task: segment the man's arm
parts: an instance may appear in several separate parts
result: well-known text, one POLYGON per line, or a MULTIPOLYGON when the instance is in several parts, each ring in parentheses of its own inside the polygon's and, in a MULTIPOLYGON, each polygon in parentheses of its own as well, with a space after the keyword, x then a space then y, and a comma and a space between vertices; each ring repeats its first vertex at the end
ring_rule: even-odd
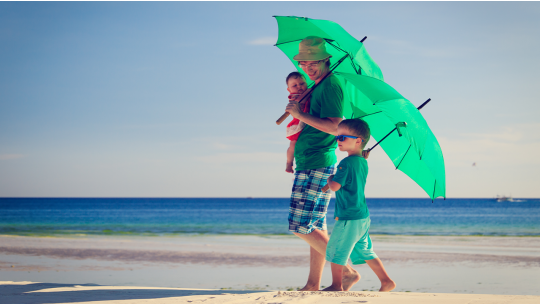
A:
POLYGON ((338 124, 342 121, 342 118, 333 117, 323 118, 319 118, 309 114, 301 111, 298 102, 290 101, 287 106, 285 111, 290 113, 294 117, 307 124, 319 130, 332 135, 337 135, 337 128, 338 124))

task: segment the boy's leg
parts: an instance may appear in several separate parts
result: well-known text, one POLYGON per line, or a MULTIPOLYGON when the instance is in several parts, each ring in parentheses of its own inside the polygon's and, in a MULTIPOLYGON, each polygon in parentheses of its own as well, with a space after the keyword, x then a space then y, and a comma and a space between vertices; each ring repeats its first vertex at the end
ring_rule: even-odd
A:
POLYGON ((331 263, 332 279, 332 285, 322 290, 323 291, 344 291, 342 283, 343 275, 343 271, 345 266, 333 263, 331 263))
POLYGON ((370 260, 365 260, 368 265, 374 272, 377 276, 381 282, 381 287, 379 291, 383 292, 384 291, 389 291, 393 290, 396 286, 395 281, 391 280, 386 271, 381 260, 377 258, 370 260))

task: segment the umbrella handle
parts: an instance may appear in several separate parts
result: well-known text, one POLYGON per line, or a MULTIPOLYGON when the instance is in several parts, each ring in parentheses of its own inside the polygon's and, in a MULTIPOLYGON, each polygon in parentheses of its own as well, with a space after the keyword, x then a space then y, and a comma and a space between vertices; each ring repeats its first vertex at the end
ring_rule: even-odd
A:
POLYGON ((285 112, 276 122, 277 125, 280 125, 290 114, 291 113, 285 112))
POLYGON ((322 188, 322 192, 325 193, 326 193, 329 188, 329 184, 326 185, 322 188))

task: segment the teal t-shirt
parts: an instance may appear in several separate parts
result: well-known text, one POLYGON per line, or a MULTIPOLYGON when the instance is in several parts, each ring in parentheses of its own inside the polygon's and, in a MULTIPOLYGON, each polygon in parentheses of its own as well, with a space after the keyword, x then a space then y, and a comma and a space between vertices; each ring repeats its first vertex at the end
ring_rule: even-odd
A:
POLYGON ((345 158, 339 163, 335 176, 332 180, 340 184, 341 188, 336 193, 336 204, 334 217, 339 217, 339 220, 353 220, 362 219, 368 217, 369 213, 364 194, 366 181, 368 173, 368 165, 366 160, 361 156, 352 155, 345 158))
MULTIPOLYGON (((315 169, 330 166, 338 162, 334 151, 337 147, 337 143, 334 136, 321 131, 306 124, 304 128, 301 132, 296 144, 294 155, 296 162, 296 166, 295 170, 304 170, 315 169)), ((333 75, 330 75, 321 83, 315 88, 311 96, 310 107, 310 114, 316 117, 323 118, 332 117, 343 118, 343 104, 344 94, 339 79, 333 75)))

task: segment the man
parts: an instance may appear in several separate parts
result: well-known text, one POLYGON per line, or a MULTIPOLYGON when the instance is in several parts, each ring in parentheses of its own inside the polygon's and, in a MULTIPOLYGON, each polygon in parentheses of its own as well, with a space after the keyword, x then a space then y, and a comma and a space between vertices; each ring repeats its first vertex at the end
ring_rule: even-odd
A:
MULTIPOLYGON (((343 117, 343 93, 340 82, 333 74, 324 77, 329 71, 331 55, 326 52, 325 42, 321 37, 309 36, 302 40, 299 46, 299 53, 292 59, 297 61, 302 69, 317 86, 311 94, 311 103, 309 112, 304 113, 296 101, 290 101, 286 108, 287 112, 307 125, 303 130, 297 141, 294 156, 296 160, 295 179, 291 197, 289 213, 289 230, 307 242, 310 246, 310 271, 307 283, 300 291, 316 291, 320 289, 320 283, 325 262, 326 247, 329 240, 326 223, 326 214, 331 195, 330 192, 324 193, 322 191, 328 177, 334 173, 337 160, 335 153, 337 145, 334 137, 337 133, 337 127, 343 117)), ((359 273, 348 264, 343 271, 343 290, 348 291, 360 278, 359 273)))

